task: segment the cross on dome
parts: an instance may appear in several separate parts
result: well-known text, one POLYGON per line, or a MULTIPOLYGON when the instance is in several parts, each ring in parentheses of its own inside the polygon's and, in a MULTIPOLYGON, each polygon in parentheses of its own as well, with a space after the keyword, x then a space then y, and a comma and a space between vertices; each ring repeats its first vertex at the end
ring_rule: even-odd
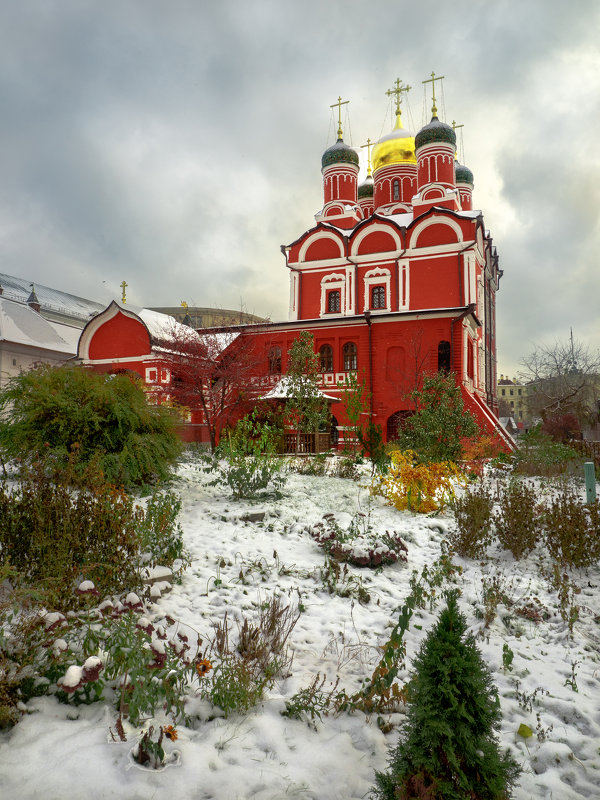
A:
POLYGON ((342 131, 341 110, 341 106, 350 102, 348 101, 342 101, 341 96, 338 96, 338 101, 330 106, 331 108, 338 107, 338 130, 337 132, 338 140, 342 140, 342 131))
POLYGON ((439 81, 443 80, 446 76, 436 76, 433 70, 429 79, 422 81, 423 84, 432 83, 432 113, 433 117, 437 117, 437 112, 435 92, 435 80, 439 81))

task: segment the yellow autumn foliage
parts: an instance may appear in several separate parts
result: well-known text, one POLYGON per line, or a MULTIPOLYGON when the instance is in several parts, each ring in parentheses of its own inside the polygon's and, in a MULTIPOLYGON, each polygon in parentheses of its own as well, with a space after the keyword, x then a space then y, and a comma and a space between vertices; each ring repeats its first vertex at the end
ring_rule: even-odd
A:
POLYGON ((423 513, 441 510, 455 497, 455 485, 459 483, 466 484, 466 478, 457 465, 449 461, 433 463, 418 463, 417 454, 409 449, 405 451, 394 451, 390 454, 391 464, 386 475, 378 475, 372 486, 372 491, 385 497, 389 503, 399 510, 406 510, 423 513))

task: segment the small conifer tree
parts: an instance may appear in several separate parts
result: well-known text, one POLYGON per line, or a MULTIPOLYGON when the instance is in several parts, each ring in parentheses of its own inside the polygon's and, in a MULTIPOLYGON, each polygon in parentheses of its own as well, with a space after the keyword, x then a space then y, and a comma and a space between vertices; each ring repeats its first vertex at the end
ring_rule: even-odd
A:
POLYGON ((410 684, 408 717, 401 739, 391 755, 388 773, 377 773, 375 797, 387 800, 507 800, 519 770, 509 753, 501 754, 495 733, 500 721, 499 701, 488 670, 471 634, 465 636, 466 620, 457 608, 457 592, 446 592, 447 605, 434 629, 428 634, 414 662, 415 674, 410 684))

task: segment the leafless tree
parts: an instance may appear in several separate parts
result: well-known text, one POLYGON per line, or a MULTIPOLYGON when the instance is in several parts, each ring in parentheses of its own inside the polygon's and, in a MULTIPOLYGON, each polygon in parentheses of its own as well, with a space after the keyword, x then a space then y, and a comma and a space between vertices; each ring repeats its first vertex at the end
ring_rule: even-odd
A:
POLYGON ((531 414, 545 420, 549 417, 566 414, 574 414, 583 423, 591 421, 598 413, 598 399, 600 395, 600 350, 594 350, 584 343, 573 338, 572 333, 568 342, 557 340, 551 345, 537 345, 531 354, 522 360, 523 369, 520 373, 520 378, 528 387, 527 397, 531 414))
POLYGON ((257 392, 253 377, 258 374, 260 359, 255 346, 255 337, 245 335, 233 329, 224 331, 202 330, 198 333, 179 324, 170 334, 168 344, 168 360, 172 374, 172 381, 169 387, 169 393, 178 405, 194 411, 201 411, 204 422, 207 426, 212 450, 216 447, 222 429, 250 410, 256 398, 257 392))

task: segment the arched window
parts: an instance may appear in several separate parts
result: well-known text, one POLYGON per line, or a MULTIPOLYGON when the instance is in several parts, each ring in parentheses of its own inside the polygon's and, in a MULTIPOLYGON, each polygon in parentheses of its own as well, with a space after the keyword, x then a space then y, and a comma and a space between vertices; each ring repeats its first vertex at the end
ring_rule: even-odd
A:
POLYGON ((451 365, 450 360, 450 342, 443 340, 438 343, 438 371, 449 373, 451 365))
POLYGON ((387 442, 398 440, 405 421, 415 412, 410 410, 399 410, 394 413, 388 418, 386 426, 387 442))
POLYGON ((396 202, 400 200, 399 184, 399 180, 394 180, 393 183, 393 201, 396 202))
POLYGON ((319 351, 320 361, 320 366, 321 372, 325 373, 329 373, 333 372, 333 350, 331 346, 327 344, 325 344, 320 347, 319 351))
POLYGON ((375 286, 371 288, 371 309, 385 309, 386 305, 385 288, 384 286, 375 286))
POLYGON ((357 369, 357 348, 355 342, 346 342, 343 347, 343 357, 344 371, 353 371, 357 369))
POLYGON ((268 355, 269 369, 269 373, 274 374, 281 374, 282 358, 281 359, 282 353, 280 346, 274 346, 269 349, 268 355))

